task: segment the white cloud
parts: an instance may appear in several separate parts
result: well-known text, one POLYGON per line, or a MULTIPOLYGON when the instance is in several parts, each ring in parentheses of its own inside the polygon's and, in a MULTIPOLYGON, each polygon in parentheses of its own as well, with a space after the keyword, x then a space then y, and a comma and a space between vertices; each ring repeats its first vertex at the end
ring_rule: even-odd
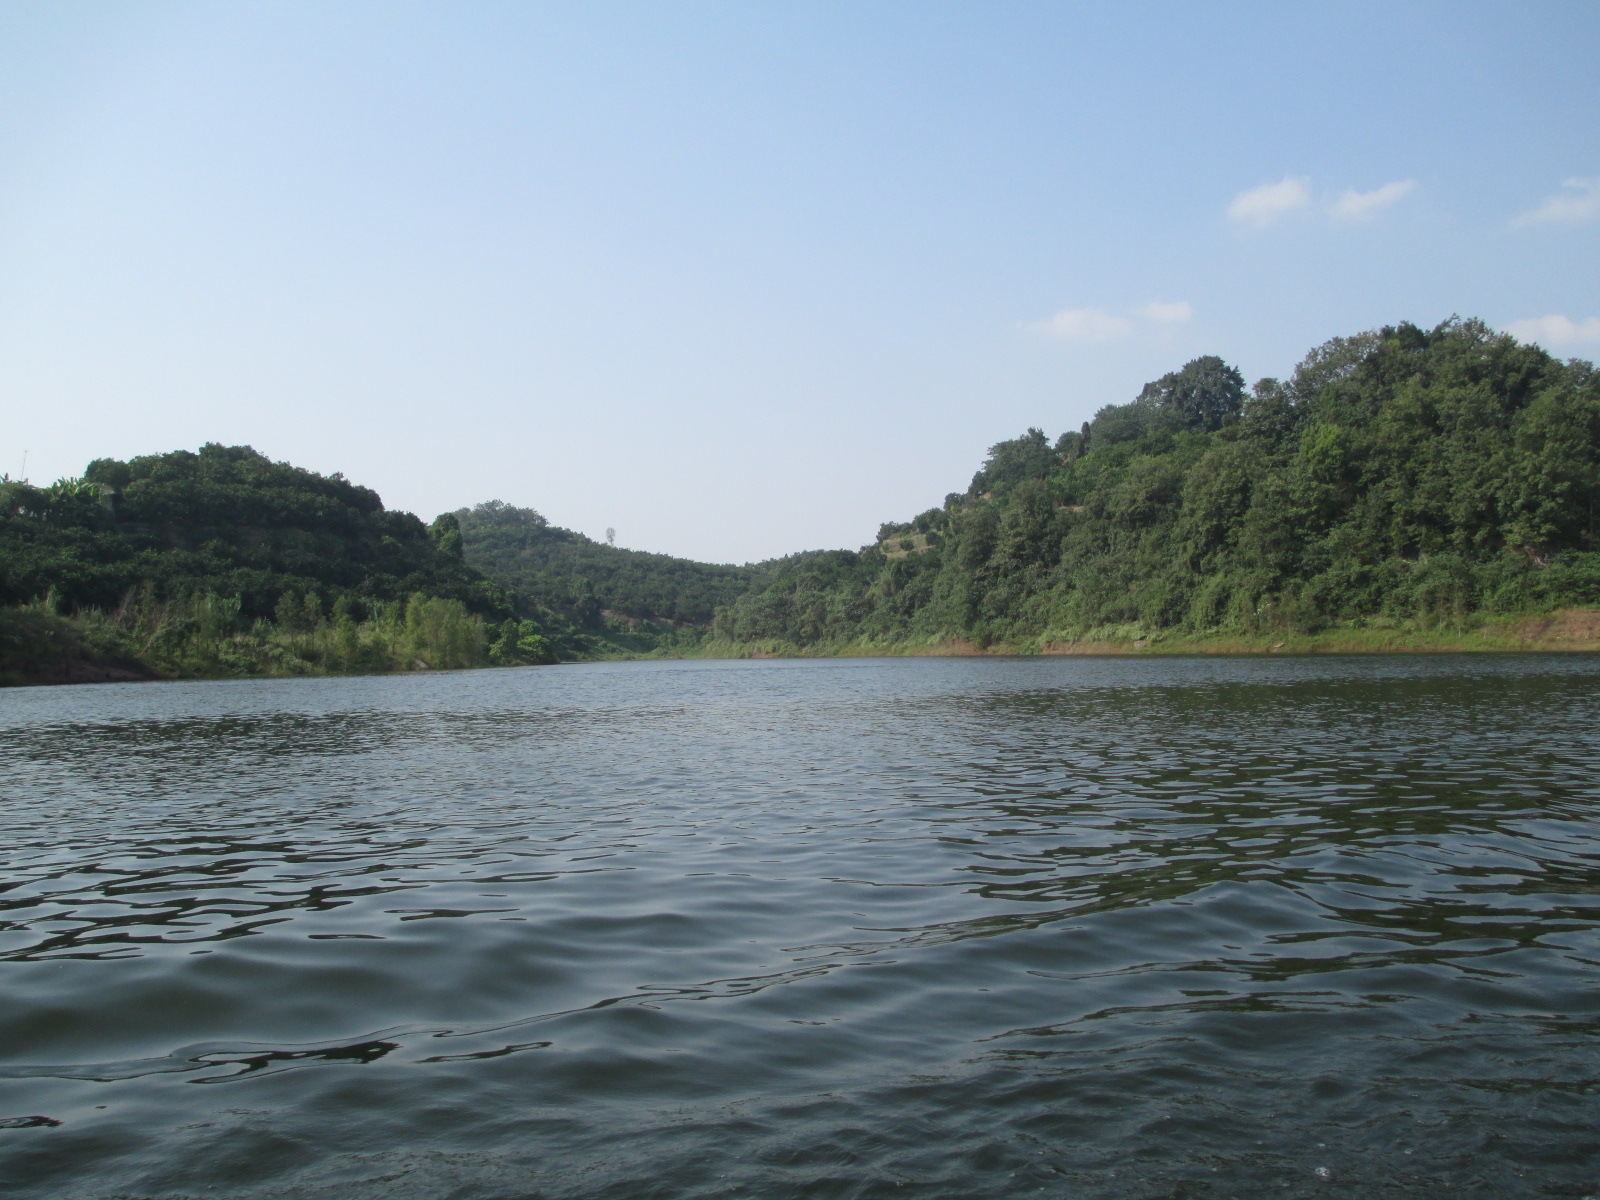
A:
POLYGON ((1505 329, 1520 341, 1527 343, 1537 342, 1549 348, 1600 341, 1600 317, 1593 317, 1577 322, 1564 315, 1552 314, 1541 317, 1512 321, 1505 329))
POLYGON ((1128 336, 1134 332, 1139 321, 1167 324, 1187 322, 1193 315, 1192 305, 1186 301, 1169 302, 1153 301, 1130 311, 1128 316, 1118 315, 1096 307, 1089 307, 1063 310, 1029 328, 1057 339, 1079 341, 1107 341, 1128 336))
POLYGON ((1116 316, 1098 308, 1065 309, 1033 327, 1037 330, 1055 338, 1083 341, 1105 341, 1125 336, 1133 331, 1133 322, 1125 317, 1116 316))
POLYGON ((1192 306, 1186 301, 1171 302, 1152 301, 1139 310, 1141 315, 1152 321, 1163 323, 1178 323, 1190 320, 1193 314, 1192 306))
POLYGON ((1563 182, 1563 191, 1549 197, 1538 207, 1515 218, 1511 223, 1513 228, 1542 224, 1575 224, 1600 217, 1600 178, 1583 179, 1575 178, 1563 182))
POLYGON ((1278 183, 1263 185, 1240 193, 1227 208, 1229 218, 1242 223, 1263 226, 1292 211, 1306 207, 1310 202, 1310 192, 1304 180, 1289 177, 1278 183))
POLYGON ((1369 192, 1359 192, 1347 189, 1339 197, 1331 210, 1333 218, 1346 220, 1360 218, 1396 203, 1416 189, 1416 180, 1404 180, 1387 183, 1369 192))

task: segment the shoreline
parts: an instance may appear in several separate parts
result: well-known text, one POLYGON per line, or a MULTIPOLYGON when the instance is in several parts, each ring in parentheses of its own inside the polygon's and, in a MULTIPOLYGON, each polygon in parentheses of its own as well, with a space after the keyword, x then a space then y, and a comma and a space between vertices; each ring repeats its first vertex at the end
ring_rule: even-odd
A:
POLYGON ((1536 616, 1492 617, 1469 627, 1465 621, 1431 629, 1399 626, 1330 628, 1312 633, 1214 634, 1196 635, 1151 631, 1138 636, 1073 638, 1048 634, 1020 641, 998 641, 983 647, 964 637, 917 644, 847 643, 833 646, 793 647, 770 643, 741 651, 720 642, 695 658, 918 657, 1178 656, 1481 653, 1600 652, 1600 608, 1573 608, 1536 616))
MULTIPOLYGON (((1073 638, 1049 635, 1017 642, 997 642, 981 647, 968 638, 949 638, 931 642, 887 644, 855 643, 806 647, 765 642, 747 646, 712 641, 697 653, 623 655, 577 660, 551 665, 579 665, 583 662, 926 657, 1106 657, 1313 656, 1346 654, 1521 653, 1600 653, 1600 608, 1567 609, 1545 615, 1489 618, 1468 629, 1464 623, 1438 629, 1350 627, 1304 633, 1183 635, 1152 631, 1140 636, 1073 638)), ((0 688, 54 686, 89 683, 176 682, 218 679, 337 678, 338 672, 299 672, 279 674, 160 675, 123 662, 109 663, 71 657, 35 665, 33 671, 0 679, 0 688)), ((375 674, 408 674, 416 672, 392 671, 375 674)))

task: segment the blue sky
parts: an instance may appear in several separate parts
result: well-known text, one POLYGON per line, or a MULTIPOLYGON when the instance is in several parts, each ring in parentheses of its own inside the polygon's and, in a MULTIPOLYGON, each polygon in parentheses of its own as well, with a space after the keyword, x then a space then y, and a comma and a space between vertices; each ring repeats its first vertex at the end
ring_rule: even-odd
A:
POLYGON ((634 547, 727 562, 869 541, 881 520, 906 518, 964 487, 989 444, 1036 424, 1054 436, 1198 354, 1219 353, 1250 378, 1286 374, 1314 344, 1386 323, 1475 315, 1565 356, 1600 356, 1600 8, 1587 3, 1180 4, 706 3, 0 3, 0 470, 41 481, 79 473, 88 460, 235 442, 322 472, 340 471, 423 516, 493 497, 539 509, 555 522, 634 547))

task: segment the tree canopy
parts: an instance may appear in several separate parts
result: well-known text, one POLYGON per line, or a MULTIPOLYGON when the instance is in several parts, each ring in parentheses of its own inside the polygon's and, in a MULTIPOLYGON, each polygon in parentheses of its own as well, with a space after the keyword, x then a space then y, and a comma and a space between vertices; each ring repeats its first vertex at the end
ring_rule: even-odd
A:
POLYGON ((1195 359, 1053 441, 1038 427, 992 446, 968 487, 906 521, 886 522, 861 550, 812 551, 753 566, 714 565, 620 548, 550 524, 540 513, 493 500, 424 522, 387 509, 372 490, 227 445, 89 464, 83 476, 43 487, 0 479, 0 677, 29 676, 38 647, 179 673, 383 669, 694 651, 709 633, 721 644, 797 649, 970 641, 1026 645, 1122 633, 1306 631, 1367 620, 1434 622, 1600 601, 1600 376, 1588 362, 1559 360, 1474 321, 1453 319, 1429 331, 1407 323, 1333 340, 1311 351, 1287 380, 1261 379, 1247 393, 1240 373, 1215 355, 1195 359))
POLYGON ((40 488, 9 480, 0 484, 0 602, 15 604, 52 592, 61 606, 113 608, 135 587, 149 587, 165 597, 205 590, 239 598, 244 617, 272 617, 284 593, 315 593, 327 607, 342 596, 364 609, 375 601, 402 601, 413 593, 454 600, 485 616, 512 615, 515 600, 464 563, 447 529, 431 531, 413 514, 386 510, 377 494, 338 475, 325 476, 265 457, 249 447, 206 444, 197 453, 183 450, 122 461, 103 458, 90 463, 82 478, 40 488))
POLYGON ((533 605, 571 616, 583 625, 593 625, 604 613, 633 622, 664 622, 674 625, 709 626, 717 606, 731 601, 747 588, 751 575, 749 568, 701 563, 659 554, 620 548, 550 524, 539 512, 493 500, 452 514, 460 529, 467 563, 533 605))
POLYGON ((915 524, 938 535, 915 541, 912 524, 884 524, 877 543, 857 553, 783 559, 758 573, 749 592, 719 612, 716 630, 723 639, 805 646, 970 638, 978 643, 1084 637, 1105 629, 1229 632, 1304 629, 1366 619, 1438 620, 1453 615, 1600 602, 1600 380, 1587 362, 1563 362, 1476 322, 1453 319, 1429 331, 1407 323, 1332 341, 1312 351, 1286 383, 1264 378, 1247 395, 1239 372, 1215 356, 1202 357, 1147 385, 1130 404, 1104 406, 1084 429, 1063 434, 1052 446, 1038 428, 994 446, 966 493, 951 493, 936 520, 924 513, 915 524))

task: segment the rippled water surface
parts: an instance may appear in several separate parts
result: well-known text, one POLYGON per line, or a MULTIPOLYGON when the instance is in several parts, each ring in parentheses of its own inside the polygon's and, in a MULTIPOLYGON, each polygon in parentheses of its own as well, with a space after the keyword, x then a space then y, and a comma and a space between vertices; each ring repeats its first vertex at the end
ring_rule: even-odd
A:
POLYGON ((0 1187, 24 1197, 869 1197, 1586 1196, 1600 1194, 1600 661, 1556 656, 1189 660, 999 659, 616 664, 377 678, 67 687, 0 692, 0 1187))

